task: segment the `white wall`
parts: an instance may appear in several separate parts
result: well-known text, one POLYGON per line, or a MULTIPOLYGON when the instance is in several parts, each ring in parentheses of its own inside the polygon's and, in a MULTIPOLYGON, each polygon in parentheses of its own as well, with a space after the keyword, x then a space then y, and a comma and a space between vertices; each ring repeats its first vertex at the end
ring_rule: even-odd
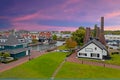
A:
POLYGON ((93 43, 90 44, 78 52, 77 55, 78 57, 82 57, 93 58, 102 59, 102 55, 107 55, 107 51, 101 49, 93 43), (99 57, 91 57, 91 53, 99 54, 99 57), (78 54, 81 53, 87 53, 87 56, 83 56, 78 54), (95 51, 95 46, 97 49, 95 51))
POLYGON ((120 42, 120 35, 105 35, 105 39, 108 40, 119 40, 120 42))

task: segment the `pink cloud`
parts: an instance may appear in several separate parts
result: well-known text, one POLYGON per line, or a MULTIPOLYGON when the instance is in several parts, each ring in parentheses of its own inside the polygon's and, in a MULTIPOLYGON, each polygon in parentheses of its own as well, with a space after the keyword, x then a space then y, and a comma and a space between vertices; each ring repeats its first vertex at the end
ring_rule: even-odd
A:
POLYGON ((33 13, 35 14, 31 14, 24 16, 18 17, 13 19, 12 21, 20 21, 32 19, 37 18, 35 17, 39 16, 39 13, 33 13))
POLYGON ((4 16, 0 16, 0 19, 9 19, 9 17, 4 16))
POLYGON ((114 25, 112 26, 105 26, 105 30, 120 30, 120 25, 114 25))
POLYGON ((35 30, 36 32, 36 30, 41 31, 41 30, 44 31, 49 30, 47 31, 52 30, 65 31, 74 31, 78 28, 76 27, 70 27, 66 26, 62 27, 60 26, 56 26, 42 25, 37 24, 23 23, 15 23, 11 24, 13 25, 12 29, 14 29, 21 30, 21 29, 33 31, 35 30))
POLYGON ((105 14, 105 16, 107 19, 112 18, 114 18, 120 16, 120 11, 116 11, 114 12, 113 12, 105 14))
MULTIPOLYGON (((53 20, 59 20, 74 21, 78 21, 76 22, 81 21, 92 21, 92 22, 96 20, 94 17, 96 16, 92 16, 93 14, 90 16, 90 12, 88 15, 87 11, 88 13, 88 9, 83 9, 84 5, 83 7, 83 4, 79 4, 84 2, 85 3, 83 0, 68 0, 66 1, 62 4, 58 4, 58 5, 54 7, 54 6, 49 8, 43 9, 45 10, 40 10, 35 13, 22 16, 14 18, 12 21, 18 21, 31 20, 38 19, 53 20), (83 13, 87 14, 84 16, 79 14, 82 14, 80 13, 85 14, 83 13), (69 6, 74 5, 71 7, 69 6)), ((92 9, 91 12, 93 11, 92 9)))

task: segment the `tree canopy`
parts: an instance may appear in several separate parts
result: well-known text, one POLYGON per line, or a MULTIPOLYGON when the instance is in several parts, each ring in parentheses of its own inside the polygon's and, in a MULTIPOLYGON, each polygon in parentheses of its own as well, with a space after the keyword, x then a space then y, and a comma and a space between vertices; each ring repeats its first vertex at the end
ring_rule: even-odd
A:
POLYGON ((66 47, 72 49, 70 48, 75 48, 77 46, 77 42, 73 40, 70 38, 66 40, 66 47))
POLYGON ((81 45, 79 46, 83 45, 83 41, 85 36, 85 28, 83 27, 79 27, 79 29, 78 29, 74 32, 72 34, 72 39, 76 41, 78 45, 81 45))
POLYGON ((52 37, 53 40, 57 40, 57 35, 54 34, 52 37))

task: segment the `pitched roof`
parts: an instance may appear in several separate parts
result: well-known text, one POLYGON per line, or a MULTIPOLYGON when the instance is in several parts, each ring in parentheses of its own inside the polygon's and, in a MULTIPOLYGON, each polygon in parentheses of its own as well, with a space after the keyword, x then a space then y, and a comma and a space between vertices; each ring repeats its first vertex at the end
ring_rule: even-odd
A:
POLYGON ((11 34, 12 35, 9 35, 6 39, 8 40, 4 42, 0 42, 0 45, 13 45, 25 43, 27 42, 20 42, 16 36, 11 34))
POLYGON ((19 48, 17 49, 12 49, 14 50, 9 49, 0 51, 1 52, 9 52, 11 54, 15 54, 26 51, 26 50, 30 50, 30 48, 19 48))
POLYGON ((102 43, 95 39, 91 39, 93 40, 88 41, 80 50, 84 48, 90 44, 93 43, 98 46, 98 47, 107 51, 108 51, 104 45, 102 43))

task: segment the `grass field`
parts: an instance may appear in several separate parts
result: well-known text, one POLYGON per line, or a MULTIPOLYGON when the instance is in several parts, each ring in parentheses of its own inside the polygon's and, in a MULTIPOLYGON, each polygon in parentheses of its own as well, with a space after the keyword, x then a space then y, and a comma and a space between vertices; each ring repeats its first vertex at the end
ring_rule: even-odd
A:
POLYGON ((59 50, 65 50, 69 49, 65 46, 67 45, 61 45, 63 46, 59 46, 58 49, 59 50))
MULTIPOLYGON (((116 65, 120 65, 120 55, 118 54, 113 54, 115 55, 111 55, 111 59, 109 60, 105 60, 104 63, 112 64, 116 65)), ((90 61, 99 62, 103 63, 103 61, 101 60, 92 59, 82 58, 78 58, 81 60, 85 60, 90 61)))
POLYGON ((79 64, 74 63, 66 62, 60 70, 56 76, 56 78, 120 78, 120 70, 108 68, 101 67, 95 66, 91 66, 87 65, 79 64))
POLYGON ((0 78, 49 78, 51 77, 53 73, 61 62, 63 61, 66 55, 65 53, 57 52, 52 52, 41 56, 38 58, 32 60, 21 65, 16 67, 4 72, 0 73, 0 78))
POLYGON ((110 60, 106 60, 105 62, 111 64, 120 65, 120 54, 113 54, 115 55, 111 55, 111 59, 110 60))
MULTIPOLYGON (((50 52, 50 53, 43 55, 38 58, 32 60, 21 65, 11 69, 4 72, 0 73, 0 78, 33 78, 31 79, 36 78, 45 78, 50 79, 53 73, 57 68, 59 65, 64 59, 66 55, 66 53, 60 52, 50 52)), ((58 78, 120 78, 120 70, 109 68, 100 67, 96 66, 92 66, 80 64, 73 63, 67 62, 64 63, 64 64, 58 73, 57 72, 56 78, 55 80, 57 79, 62 80, 58 78)))

